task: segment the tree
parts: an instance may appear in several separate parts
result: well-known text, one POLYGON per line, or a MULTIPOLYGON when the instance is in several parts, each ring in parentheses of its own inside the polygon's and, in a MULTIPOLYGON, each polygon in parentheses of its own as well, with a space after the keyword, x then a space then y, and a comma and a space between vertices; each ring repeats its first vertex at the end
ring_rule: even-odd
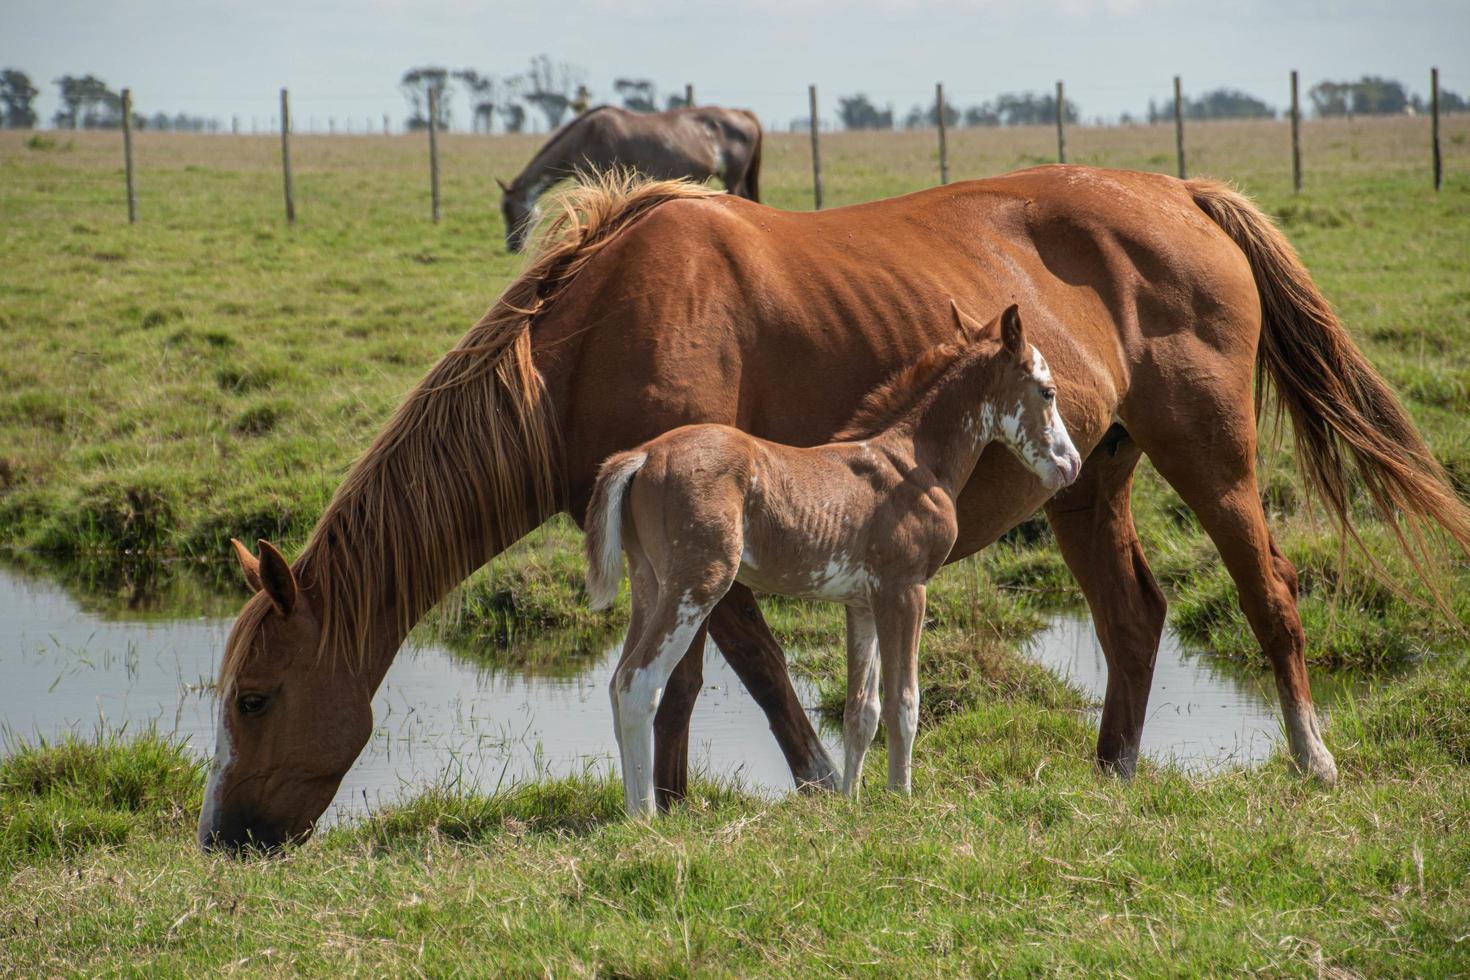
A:
POLYGON ((524 106, 517 102, 510 102, 499 107, 499 112, 502 117, 504 129, 508 133, 519 133, 523 131, 525 126, 526 111, 524 106))
POLYGON ((3 124, 6 128, 19 129, 29 129, 35 126, 37 119, 33 106, 34 100, 39 93, 25 72, 15 69, 7 68, 0 72, 0 113, 3 113, 3 124))
MULTIPOLYGON (((920 105, 913 106, 905 118, 903 127, 910 129, 938 126, 938 105, 932 102, 926 106, 920 105)), ((946 100, 945 107, 945 119, 946 127, 952 128, 957 126, 962 118, 960 110, 946 100)))
POLYGON ((1312 88, 1308 94, 1316 114, 1321 117, 1348 116, 1355 114, 1401 114, 1414 104, 1401 82, 1377 76, 1364 76, 1356 81, 1323 81, 1312 88))
POLYGON ((634 112, 649 113, 657 111, 655 83, 649 79, 618 78, 614 82, 614 88, 622 98, 624 107, 634 112))
POLYGON ((121 125, 121 97, 101 80, 89 74, 81 77, 65 75, 55 81, 60 91, 62 107, 52 118, 59 128, 115 128, 121 125))
POLYGON ((472 129, 476 132, 491 133, 494 117, 497 111, 503 114, 508 103, 516 98, 519 86, 519 77, 499 78, 489 74, 482 75, 473 69, 466 68, 453 73, 453 77, 465 85, 470 103, 472 129))
POLYGON ((851 96, 839 98, 838 115, 845 129, 856 130, 892 129, 894 124, 892 108, 880 111, 868 98, 865 94, 860 93, 851 96))
POLYGON ((672 110, 689 107, 689 103, 683 94, 671 93, 666 97, 666 106, 668 110, 672 110))
POLYGON ((571 104, 571 95, 579 84, 585 82, 585 71, 564 62, 553 64, 548 55, 542 54, 532 58, 525 79, 529 89, 524 96, 525 100, 541 110, 546 119, 549 129, 557 129, 571 104))
POLYGON ((400 89, 410 104, 412 114, 406 121, 406 127, 412 131, 428 127, 427 107, 430 91, 435 93, 437 112, 436 124, 440 129, 447 130, 450 124, 451 110, 448 97, 452 92, 450 73, 446 68, 435 66, 415 67, 405 72, 400 81, 400 89))
MULTIPOLYGON (((1238 90, 1222 88, 1207 92, 1195 99, 1185 95, 1181 100, 1181 108, 1185 117, 1193 120, 1259 118, 1276 118, 1277 110, 1263 101, 1238 90)), ((1147 116, 1150 123, 1172 120, 1174 111, 1171 97, 1156 103, 1150 99, 1147 116)))

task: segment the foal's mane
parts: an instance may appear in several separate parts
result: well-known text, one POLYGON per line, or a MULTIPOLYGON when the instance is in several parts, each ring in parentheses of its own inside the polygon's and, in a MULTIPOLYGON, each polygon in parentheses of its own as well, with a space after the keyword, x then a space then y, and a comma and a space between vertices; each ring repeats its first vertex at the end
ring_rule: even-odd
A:
MULTIPOLYGON (((709 197, 722 193, 687 181, 640 182, 629 174, 607 174, 560 197, 560 214, 544 228, 529 264, 488 311, 406 396, 365 453, 354 463, 317 524, 293 570, 300 586, 317 594, 321 627, 320 657, 360 668, 368 652, 367 625, 382 595, 392 596, 400 635, 495 550, 504 548, 558 509, 561 490, 555 471, 556 432, 549 400, 532 355, 531 332, 537 316, 548 309, 596 255, 648 212, 672 199, 709 197)), ((269 604, 259 595, 245 608, 221 666, 221 679, 230 678, 256 645, 253 635, 269 604)))
POLYGON ((912 408, 937 380, 973 346, 969 338, 963 336, 931 348, 916 360, 897 370, 865 395, 852 417, 832 436, 832 441, 850 441, 872 437, 882 431, 912 408))

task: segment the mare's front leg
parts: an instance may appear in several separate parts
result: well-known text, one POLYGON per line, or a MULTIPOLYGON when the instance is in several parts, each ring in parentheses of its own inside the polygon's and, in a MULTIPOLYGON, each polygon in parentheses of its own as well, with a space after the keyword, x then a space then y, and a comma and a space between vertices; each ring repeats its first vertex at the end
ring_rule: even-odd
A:
MULTIPOLYGON (((837 790, 841 782, 836 766, 819 738, 791 682, 784 653, 765 621, 749 587, 736 582, 716 607, 710 619, 710 631, 720 651, 766 716, 799 791, 837 790)), ((676 774, 662 768, 658 772, 661 787, 673 787, 676 774)), ((681 768, 677 775, 677 785, 683 787, 686 772, 681 768)))
POLYGON ((878 728, 880 707, 879 685, 880 681, 879 658, 876 628, 872 609, 847 606, 847 690, 843 721, 844 747, 845 753, 842 791, 850 796, 857 796, 861 783, 864 759, 878 728))
POLYGON ((918 584, 883 596, 875 601, 874 612, 883 676, 882 712, 888 747, 888 789, 908 795, 911 789, 912 751, 918 723, 919 692, 917 676, 918 648, 926 602, 926 585, 918 584))

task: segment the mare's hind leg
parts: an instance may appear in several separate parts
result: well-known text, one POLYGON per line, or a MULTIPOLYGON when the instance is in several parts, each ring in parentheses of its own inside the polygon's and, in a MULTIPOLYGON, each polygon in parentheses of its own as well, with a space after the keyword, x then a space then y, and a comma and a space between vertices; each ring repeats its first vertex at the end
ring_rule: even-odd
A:
POLYGON ((1335 760, 1322 741, 1308 680, 1304 656, 1304 636, 1297 608, 1297 580, 1295 570, 1274 544, 1266 522, 1255 477, 1255 419, 1248 386, 1235 399, 1212 397, 1208 413, 1183 412, 1154 416, 1144 423, 1148 430, 1134 432, 1153 464, 1194 512, 1218 550, 1239 592, 1239 603, 1274 671, 1292 756, 1299 770, 1330 785, 1336 781, 1335 760), (1197 419, 1201 431, 1190 431, 1190 419, 1197 419))
POLYGON ((1085 595, 1108 667, 1107 685, 1096 751, 1097 760, 1103 769, 1130 778, 1135 770, 1160 638, 1166 617, 1166 601, 1147 564, 1131 517, 1130 494, 1132 475, 1141 451, 1120 427, 1113 428, 1088 457, 1077 481, 1048 503, 1046 511, 1064 558, 1085 595))
POLYGON ((850 796, 856 796, 860 787, 864 760, 878 728, 880 709, 880 665, 876 627, 872 610, 865 608, 848 607, 846 619, 847 667, 847 688, 843 719, 844 747, 845 753, 842 791, 850 796))

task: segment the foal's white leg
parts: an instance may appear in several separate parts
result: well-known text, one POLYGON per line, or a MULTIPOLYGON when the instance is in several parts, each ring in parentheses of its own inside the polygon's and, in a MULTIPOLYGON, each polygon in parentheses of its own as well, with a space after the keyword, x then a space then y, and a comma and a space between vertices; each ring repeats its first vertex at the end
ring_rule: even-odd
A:
POLYGON ((878 728, 880 707, 879 694, 879 664, 877 639, 872 610, 864 608, 847 607, 847 691, 843 722, 845 758, 842 789, 847 795, 857 796, 860 788, 864 759, 878 728))
POLYGON ((917 677, 917 654, 926 600, 925 585, 917 585, 882 599, 874 608, 883 673, 883 716, 888 748, 889 789, 907 795, 911 789, 912 751, 918 723, 919 691, 917 677))
POLYGON ((675 597, 662 592, 635 645, 627 646, 610 683, 610 693, 621 758, 626 808, 631 817, 650 817, 655 814, 653 722, 668 679, 723 592, 711 598, 697 598, 687 590, 675 597))

